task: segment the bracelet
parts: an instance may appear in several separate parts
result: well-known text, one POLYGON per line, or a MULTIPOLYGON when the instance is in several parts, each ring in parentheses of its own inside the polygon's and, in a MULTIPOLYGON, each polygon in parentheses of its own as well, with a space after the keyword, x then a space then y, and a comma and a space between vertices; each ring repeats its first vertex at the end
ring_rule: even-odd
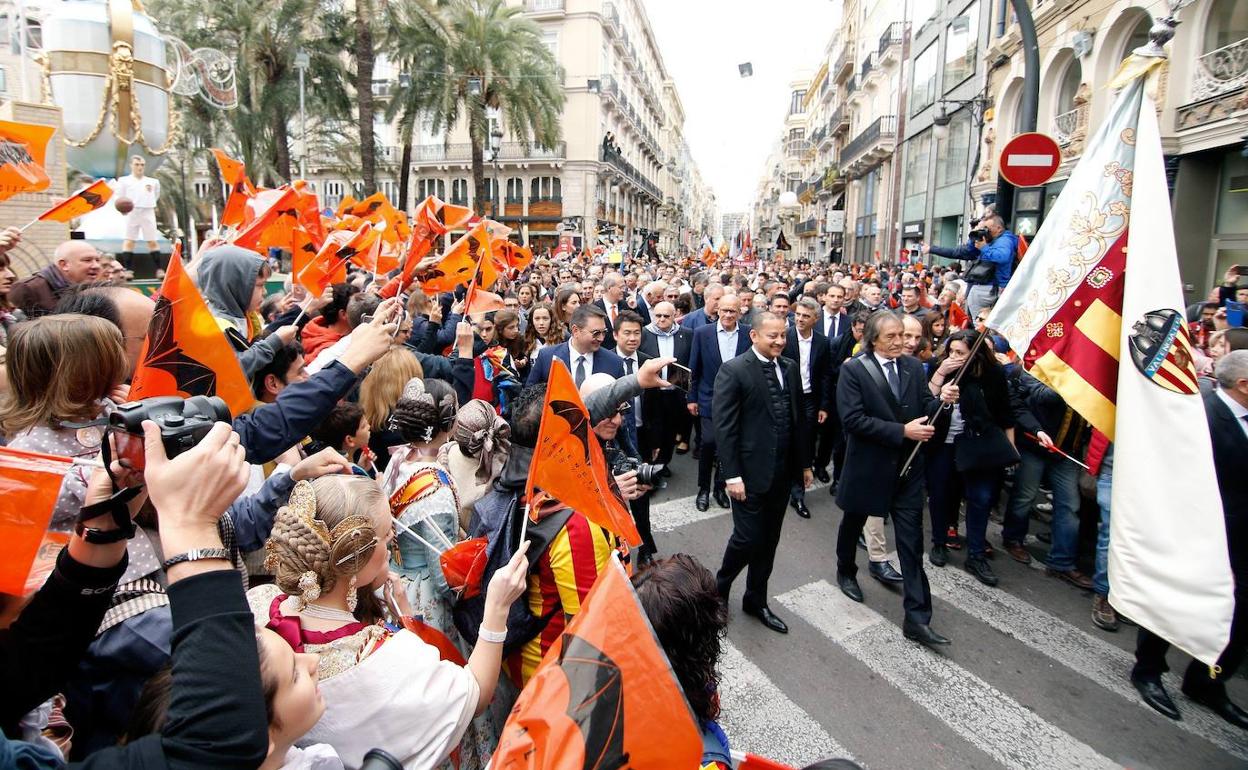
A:
POLYGON ((173 566, 178 564, 203 560, 220 560, 231 561, 230 551, 224 548, 196 548, 163 561, 162 568, 166 571, 173 566))
POLYGON ((507 637, 507 630, 495 631, 487 629, 483 623, 478 630, 478 636, 479 640, 491 643, 501 644, 505 642, 507 637))

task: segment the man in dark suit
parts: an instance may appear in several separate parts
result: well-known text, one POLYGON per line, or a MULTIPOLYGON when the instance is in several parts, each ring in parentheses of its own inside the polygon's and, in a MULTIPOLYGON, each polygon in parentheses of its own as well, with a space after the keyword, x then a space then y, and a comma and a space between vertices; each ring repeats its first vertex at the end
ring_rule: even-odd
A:
MULTIPOLYGON (((1218 660, 1219 672, 1211 679, 1208 667, 1193 659, 1185 672, 1181 690, 1192 700, 1209 708, 1233 725, 1248 730, 1248 713, 1228 698, 1225 682, 1234 677, 1248 653, 1248 476, 1243 472, 1248 454, 1248 349, 1227 353, 1216 365, 1217 389, 1202 395, 1212 444, 1215 471, 1222 503, 1228 547, 1234 582, 1235 606, 1228 643, 1218 660)), ((1146 703, 1164 715, 1176 720, 1182 717, 1161 683, 1161 674, 1169 670, 1165 659, 1170 643, 1141 626, 1137 636, 1136 663, 1130 677, 1146 703)))
POLYGON ((788 626, 767 607, 767 586, 781 532, 787 499, 794 484, 809 485, 813 480, 805 435, 811 428, 799 411, 802 393, 802 376, 797 365, 781 355, 786 339, 784 319, 764 312, 751 333, 752 349, 723 364, 716 377, 713 402, 714 430, 728 493, 732 500, 733 529, 717 577, 717 589, 727 603, 733 580, 748 566, 747 584, 741 608, 774 631, 787 634, 788 626))
POLYGON ((603 309, 591 304, 579 306, 570 317, 571 335, 568 341, 541 349, 531 370, 526 385, 547 382, 552 358, 558 357, 568 366, 578 387, 590 374, 603 372, 618 378, 625 374, 621 358, 612 351, 601 348, 606 332, 606 317, 603 309))
MULTIPOLYGON (((864 599, 856 578, 857 567, 855 563, 857 544, 868 516, 892 515, 903 582, 903 605, 906 612, 902 630, 906 637, 927 645, 949 644, 949 640, 929 628, 932 608, 928 582, 923 569, 923 480, 922 453, 917 453, 904 476, 898 476, 916 442, 928 441, 935 429, 927 423, 936 406, 920 361, 903 353, 903 325, 897 314, 882 310, 869 317, 863 335, 864 352, 842 366, 837 389, 837 408, 847 438, 846 465, 836 502, 845 512, 839 527, 837 547, 837 579, 842 592, 856 602, 864 599)), ((957 387, 947 383, 941 390, 941 400, 950 403, 957 401, 957 387)))
POLYGON ((822 307, 817 329, 830 341, 837 339, 850 330, 851 316, 844 311, 845 288, 836 284, 830 284, 821 299, 822 307))
MULTIPOLYGON (((690 388, 689 374, 678 368, 669 366, 662 376, 674 387, 647 390, 641 397, 642 417, 641 443, 643 454, 648 460, 666 465, 671 462, 677 435, 687 436, 690 416, 686 408, 685 394, 690 388)), ((675 310, 673 304, 663 301, 653 308, 653 322, 643 330, 640 352, 643 361, 657 357, 674 357, 680 365, 689 368, 693 333, 675 324, 675 310)))
MULTIPOLYGON (((843 286, 834 283, 825 285, 823 293, 817 299, 822 305, 816 329, 828 339, 830 353, 835 354, 841 337, 850 331, 851 317, 844 310, 845 290, 843 286)), ((815 479, 826 484, 832 479, 827 469, 835 447, 840 443, 842 450, 837 458, 843 464, 843 446, 839 420, 835 408, 835 376, 843 359, 832 361, 832 382, 830 387, 832 404, 827 420, 822 423, 818 431, 814 469, 815 479)))
MULTIPOLYGON (((815 436, 827 419, 834 406, 831 385, 831 358, 827 339, 815 329, 820 309, 818 304, 813 298, 803 297, 795 305, 793 326, 788 329, 783 356, 797 364, 800 377, 799 417, 811 429, 803 433, 808 445, 802 448, 804 456, 814 459, 815 436)), ((812 517, 805 501, 805 485, 795 484, 791 492, 790 504, 802 518, 812 517)))
POLYGON ((847 331, 837 338, 829 340, 831 386, 833 407, 820 435, 814 462, 816 478, 820 478, 818 471, 832 463, 830 493, 835 496, 844 467, 846 439, 840 421, 839 413, 835 406, 837 385, 841 368, 853 355, 854 346, 860 342, 865 324, 869 314, 864 311, 852 317, 847 327, 847 331))
POLYGON ((616 344, 614 333, 615 322, 620 312, 628 309, 623 300, 625 286, 623 278, 618 273, 608 273, 602 280, 603 292, 601 298, 594 300, 592 304, 602 310, 607 319, 606 326, 606 335, 602 343, 602 347, 611 350, 615 350, 616 344))
MULTIPOLYGON (((687 396, 687 406, 689 413, 701 421, 698 479, 699 490, 694 505, 701 512, 709 508, 713 471, 716 467, 716 441, 712 417, 714 384, 721 365, 745 351, 750 346, 749 331, 737 323, 739 315, 739 300, 734 294, 717 298, 719 321, 698 328, 693 335, 690 359, 692 374, 692 384, 687 396)), ((728 497, 723 488, 723 476, 717 473, 714 479, 714 493, 717 504, 724 508, 729 508, 728 497)), ((713 286, 707 289, 707 303, 712 303, 711 292, 717 287, 713 286)))

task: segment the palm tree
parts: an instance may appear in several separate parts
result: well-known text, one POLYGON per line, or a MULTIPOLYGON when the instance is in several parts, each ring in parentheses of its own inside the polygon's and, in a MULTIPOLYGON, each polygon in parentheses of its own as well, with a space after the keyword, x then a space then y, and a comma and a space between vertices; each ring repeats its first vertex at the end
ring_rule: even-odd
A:
POLYGON ((482 214, 485 200, 484 149, 489 130, 488 110, 498 110, 502 114, 506 131, 521 143, 550 150, 560 139, 559 120, 564 102, 562 69, 544 44, 539 25, 524 16, 522 6, 508 6, 504 0, 446 0, 439 4, 428 0, 405 0, 410 15, 428 28, 410 47, 394 42, 396 60, 423 74, 412 78, 414 92, 396 110, 423 112, 429 117, 434 130, 448 131, 465 119, 470 139, 476 213, 482 214))
POLYGON ((367 196, 376 191, 376 151, 373 122, 375 109, 372 89, 375 55, 372 27, 373 21, 373 0, 356 0, 354 57, 356 61, 356 77, 355 81, 360 142, 360 158, 364 189, 363 194, 367 196))

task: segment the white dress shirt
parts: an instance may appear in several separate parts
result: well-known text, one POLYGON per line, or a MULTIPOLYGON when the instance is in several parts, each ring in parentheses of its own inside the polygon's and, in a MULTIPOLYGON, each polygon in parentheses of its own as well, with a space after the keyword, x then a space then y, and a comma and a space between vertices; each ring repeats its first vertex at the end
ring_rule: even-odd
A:
POLYGON ((578 360, 583 357, 585 361, 585 376, 587 377, 593 373, 594 352, 580 353, 569 343, 569 370, 575 379, 578 360))
MULTIPOLYGON (((636 351, 631 355, 621 355, 622 365, 626 377, 629 373, 630 365, 632 374, 637 374, 640 364, 636 351)), ((639 395, 632 400, 634 422, 636 426, 642 426, 641 396, 639 395)))
MULTIPOLYGON (((775 365, 775 371, 782 393, 785 388, 782 362, 778 359, 770 359, 758 352, 757 348, 751 347, 750 349, 760 362, 774 361, 775 365)), ((733 484, 743 482, 743 477, 734 477, 725 480, 725 484, 733 484)))
POLYGON ((844 326, 847 316, 844 312, 833 315, 825 309, 822 316, 822 332, 827 336, 830 341, 838 337, 845 331, 844 326))
POLYGON ((799 355, 799 372, 801 377, 802 387, 802 392, 809 395, 812 391, 811 373, 813 334, 813 329, 809 337, 803 338, 799 332, 797 336, 799 355))

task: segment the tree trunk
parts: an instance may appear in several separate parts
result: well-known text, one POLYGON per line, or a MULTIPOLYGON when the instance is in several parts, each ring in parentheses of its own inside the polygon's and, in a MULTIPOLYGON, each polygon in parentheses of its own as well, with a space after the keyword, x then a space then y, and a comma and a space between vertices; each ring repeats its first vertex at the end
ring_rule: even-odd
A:
POLYGON ((483 216, 486 197, 484 175, 483 148, 479 139, 473 138, 471 142, 471 153, 474 199, 474 210, 478 216, 483 216))
POLYGON ((397 204, 398 211, 408 213, 409 188, 411 169, 412 144, 410 135, 404 137, 399 171, 400 175, 399 182, 399 200, 397 204))
POLYGON ((291 157, 289 144, 288 123, 289 117, 285 108, 279 104, 273 111, 274 156, 273 161, 280 183, 292 180, 291 157))
POLYGON ((372 34, 373 0, 356 0, 356 28, 355 55, 357 64, 356 83, 361 161, 361 172, 365 195, 372 195, 377 190, 376 171, 376 151, 374 135, 374 103, 372 88, 375 55, 372 34))

